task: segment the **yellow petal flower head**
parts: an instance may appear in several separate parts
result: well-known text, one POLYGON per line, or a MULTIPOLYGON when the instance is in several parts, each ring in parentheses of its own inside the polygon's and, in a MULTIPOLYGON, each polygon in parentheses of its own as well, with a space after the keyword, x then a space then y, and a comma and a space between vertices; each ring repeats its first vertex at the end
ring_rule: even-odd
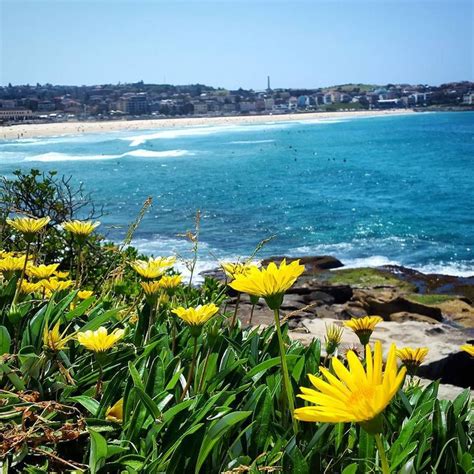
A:
POLYGON ((46 265, 42 264, 37 266, 32 265, 28 265, 26 269, 26 273, 30 278, 41 279, 47 279, 51 277, 56 271, 59 265, 60 264, 54 264, 46 265))
POLYGON ((38 283, 32 283, 25 280, 23 280, 21 284, 21 286, 19 290, 21 294, 31 294, 37 292, 41 289, 41 285, 38 283))
POLYGON ((215 304, 211 303, 210 304, 200 305, 196 307, 185 308, 181 306, 171 311, 175 314, 189 325, 192 326, 201 326, 205 324, 208 320, 218 312, 219 308, 215 304))
POLYGON ((251 268, 258 268, 258 266, 254 264, 248 263, 234 262, 236 263, 221 263, 221 266, 225 273, 228 278, 233 279, 238 275, 245 275, 249 272, 251 268))
POLYGON ((52 278, 48 279, 44 279, 39 282, 42 287, 50 293, 53 293, 58 291, 62 291, 69 288, 73 285, 73 281, 69 280, 59 280, 56 278, 52 278))
POLYGON ((363 346, 367 345, 370 339, 372 333, 376 325, 384 320, 379 316, 367 316, 360 318, 354 318, 344 323, 345 326, 353 330, 358 337, 360 341, 363 346))
POLYGON ((408 373, 414 376, 419 366, 422 364, 428 353, 429 349, 425 347, 415 348, 406 347, 397 350, 397 356, 401 361, 407 368, 408 373))
POLYGON ((54 276, 58 279, 65 279, 69 276, 70 272, 68 271, 56 271, 55 273, 54 271, 54 276))
POLYGON ((143 289, 145 294, 148 298, 155 299, 160 294, 161 290, 161 286, 159 281, 146 281, 144 282, 140 282, 140 284, 143 289))
POLYGON ((460 346, 460 349, 466 352, 471 356, 474 357, 474 345, 470 344, 468 344, 460 346))
POLYGON ((41 231, 50 221, 50 217, 37 218, 21 217, 17 217, 13 219, 6 219, 7 224, 8 224, 16 230, 24 235, 25 240, 30 241, 30 242, 34 239, 35 235, 41 231))
POLYGON ((45 347, 51 351, 56 352, 63 350, 66 348, 69 341, 74 338, 74 334, 67 336, 65 330, 61 335, 59 331, 60 324, 59 320, 55 325, 52 330, 48 330, 46 326, 43 334, 43 343, 45 347))
POLYGON ((398 370, 396 359, 396 348, 394 344, 390 348, 384 372, 382 358, 382 347, 380 342, 376 342, 373 355, 369 345, 366 346, 366 369, 352 351, 348 353, 349 370, 345 367, 341 361, 336 358, 332 359, 335 376, 325 367, 320 368, 325 379, 309 374, 309 378, 314 388, 301 388, 302 394, 297 396, 315 405, 302 407, 295 410, 295 417, 302 421, 335 423, 344 422, 358 422, 368 431, 372 433, 377 432, 380 428, 380 419, 379 415, 387 406, 395 395, 404 380, 406 370, 405 366, 398 370))
POLYGON ((26 256, 22 256, 18 257, 7 257, 0 260, 0 272, 5 273, 11 273, 20 271, 24 268, 25 260, 26 256))
POLYGON ((179 286, 182 282, 182 276, 180 275, 165 275, 159 280, 159 284, 162 289, 168 290, 173 289, 179 286))
POLYGON ((13 252, 9 252, 2 250, 0 250, 0 259, 4 259, 6 258, 15 256, 13 252))
POLYGON ((121 398, 112 406, 107 409, 106 414, 106 420, 109 421, 117 423, 122 423, 123 421, 123 402, 124 402, 123 398, 121 398))
POLYGON ((100 224, 100 222, 85 221, 75 220, 71 220, 63 223, 62 226, 64 230, 80 238, 85 238, 89 236, 100 224))
POLYGON ((87 290, 80 290, 82 291, 78 291, 77 296, 80 300, 85 300, 93 296, 93 291, 87 290))
POLYGON ((326 342, 326 353, 329 355, 335 354, 334 353, 339 346, 342 340, 343 328, 338 326, 334 324, 327 326, 326 324, 325 344, 326 342))
POLYGON ((287 265, 285 258, 278 267, 272 262, 265 268, 260 269, 256 267, 251 267, 246 274, 242 274, 236 275, 234 280, 228 285, 238 291, 259 297, 263 297, 271 309, 277 309, 281 306, 285 292, 294 284, 297 279, 304 271, 305 267, 299 264, 299 260, 294 261, 287 265))
POLYGON ((176 260, 176 257, 156 257, 158 258, 147 260, 136 260, 130 264, 133 269, 142 277, 145 279, 155 279, 159 277, 168 269, 173 266, 176 260))
POLYGON ((124 329, 115 329, 110 335, 105 327, 100 327, 95 331, 90 330, 83 332, 78 332, 77 337, 79 343, 88 349, 95 352, 104 352, 113 347, 124 335, 124 329))

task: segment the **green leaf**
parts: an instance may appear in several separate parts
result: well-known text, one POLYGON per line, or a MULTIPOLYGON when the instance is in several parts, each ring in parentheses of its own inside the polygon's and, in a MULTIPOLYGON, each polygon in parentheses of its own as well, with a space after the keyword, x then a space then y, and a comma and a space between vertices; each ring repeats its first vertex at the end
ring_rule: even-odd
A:
POLYGON ((97 416, 98 411, 99 407, 99 402, 91 397, 90 397, 82 395, 80 396, 70 397, 70 400, 74 401, 79 403, 90 412, 92 416, 97 416))
POLYGON ((96 474, 99 470, 105 463, 107 456, 108 449, 107 447, 107 443, 104 437, 97 432, 89 428, 88 430, 90 434, 90 448, 89 465, 91 474, 96 474))
POLYGON ((358 466, 357 467, 357 463, 352 463, 344 468, 341 474, 356 474, 358 466))
POLYGON ((11 338, 9 333, 6 327, 4 326, 0 326, 0 355, 7 354, 9 354, 11 342, 11 338))
POLYGON ((230 413, 218 420, 212 423, 210 427, 204 436, 196 465, 195 472, 197 474, 200 470, 207 457, 217 442, 226 435, 227 432, 231 430, 232 427, 241 422, 251 415, 252 411, 244 411, 240 412, 236 412, 230 413))
POLYGON ((147 409, 154 419, 156 420, 160 419, 161 415, 161 411, 151 397, 144 392, 144 390, 139 387, 133 387, 132 392, 136 393, 138 397, 143 404, 147 409))
MULTIPOLYGON (((257 382, 264 374, 267 370, 275 366, 279 366, 281 361, 280 357, 274 357, 276 358, 269 359, 261 363, 254 367, 248 372, 246 374, 246 378, 252 378, 254 382, 257 382)), ((290 362, 297 359, 297 356, 293 355, 287 355, 287 361, 290 366, 290 362)))

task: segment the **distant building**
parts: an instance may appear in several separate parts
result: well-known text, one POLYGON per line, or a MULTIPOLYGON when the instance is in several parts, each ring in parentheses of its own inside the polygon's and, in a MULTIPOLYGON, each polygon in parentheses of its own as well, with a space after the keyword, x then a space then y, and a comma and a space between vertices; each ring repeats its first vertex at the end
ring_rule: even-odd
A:
POLYGON ((240 108, 240 112, 244 113, 253 112, 256 110, 256 106, 255 102, 245 101, 241 101, 239 104, 240 108))
POLYGON ((146 93, 140 93, 136 94, 132 93, 127 93, 122 96, 118 102, 117 106, 118 110, 128 115, 140 115, 147 114, 149 110, 147 97, 146 93))
POLYGON ((32 117, 32 111, 27 109, 6 109, 0 108, 0 121, 11 121, 24 120, 32 117))
POLYGON ((225 113, 235 113, 236 109, 235 104, 233 103, 224 103, 222 107, 222 111, 225 113))
POLYGON ((54 111, 56 108, 54 102, 46 100, 47 101, 39 101, 37 106, 37 110, 40 111, 54 111))
POLYGON ((295 97, 293 96, 289 98, 288 102, 288 106, 289 110, 296 110, 298 106, 298 99, 295 97))
POLYGON ((474 93, 468 93, 463 96, 463 104, 472 105, 474 105, 474 93))
POLYGON ((205 102, 195 102, 193 103, 194 109, 194 114, 196 115, 200 115, 207 114, 208 112, 208 104, 205 102))
POLYGON ((0 108, 5 109, 14 109, 16 106, 16 101, 14 100, 7 100, 3 99, 5 100, 0 100, 0 108))
POLYGON ((265 105, 265 109, 266 111, 270 111, 273 110, 274 106, 275 106, 275 102, 273 98, 266 98, 264 99, 265 105))
POLYGON ((302 95, 298 97, 297 102, 297 107, 300 108, 305 108, 309 106, 310 104, 310 100, 309 96, 306 95, 302 95))
POLYGON ((323 104, 332 104, 333 102, 333 95, 331 94, 324 94, 323 99, 323 104))

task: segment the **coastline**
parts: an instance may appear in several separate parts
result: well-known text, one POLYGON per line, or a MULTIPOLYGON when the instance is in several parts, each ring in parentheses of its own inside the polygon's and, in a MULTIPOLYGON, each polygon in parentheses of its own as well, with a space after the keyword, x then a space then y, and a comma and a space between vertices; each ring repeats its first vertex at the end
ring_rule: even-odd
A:
POLYGON ((72 135, 92 133, 103 133, 119 131, 128 131, 180 127, 194 127, 216 125, 252 124, 270 122, 280 122, 314 120, 331 120, 338 119, 406 115, 416 113, 411 109, 404 110, 386 110, 331 112, 297 113, 295 114, 232 116, 206 117, 172 118, 136 120, 97 121, 87 121, 44 123, 38 124, 18 124, 0 127, 0 140, 25 139, 66 135, 72 135))

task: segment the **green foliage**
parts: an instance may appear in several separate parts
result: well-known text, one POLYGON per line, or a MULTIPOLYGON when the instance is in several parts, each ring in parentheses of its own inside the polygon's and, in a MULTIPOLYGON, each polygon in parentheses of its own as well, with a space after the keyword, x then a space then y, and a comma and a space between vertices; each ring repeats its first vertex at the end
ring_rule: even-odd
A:
MULTIPOLYGON (((346 474, 380 472, 380 462, 373 436, 369 435, 358 425, 347 423, 331 424, 298 422, 299 429, 294 431, 282 384, 279 342, 274 328, 242 328, 240 321, 233 327, 230 323, 231 315, 222 312, 207 322, 198 337, 171 311, 178 306, 194 306, 211 303, 223 307, 227 297, 225 285, 207 277, 200 288, 184 283, 156 301, 145 299, 137 276, 128 264, 138 256, 134 248, 97 245, 92 253, 87 249, 83 280, 95 287, 96 295, 79 302, 76 290, 57 291, 47 298, 43 295, 24 296, 12 307, 18 276, 2 277, 0 289, 0 456, 11 473, 69 472, 114 473, 159 473, 270 472, 289 473, 340 472, 346 474), (77 333, 100 328, 125 330, 123 338, 111 349, 95 354, 77 342, 77 333), (51 330, 57 323, 61 339, 68 336, 61 348, 50 344, 51 330), (123 413, 118 417, 111 412, 123 400, 123 413)), ((466 390, 455 401, 439 400, 436 381, 425 388, 405 382, 406 387, 399 392, 385 411, 383 438, 392 472, 473 474, 473 434, 472 403, 466 390)), ((289 337, 287 324, 282 324, 282 331, 290 381, 296 394, 299 387, 309 385, 307 374, 318 375, 321 363, 331 368, 331 362, 321 359, 321 341, 313 340, 307 347, 289 337)), ((388 281, 384 274, 363 270, 334 271, 334 282, 349 282, 356 277, 375 283, 388 281)), ((306 403, 297 397, 295 403, 299 408, 306 403)))

